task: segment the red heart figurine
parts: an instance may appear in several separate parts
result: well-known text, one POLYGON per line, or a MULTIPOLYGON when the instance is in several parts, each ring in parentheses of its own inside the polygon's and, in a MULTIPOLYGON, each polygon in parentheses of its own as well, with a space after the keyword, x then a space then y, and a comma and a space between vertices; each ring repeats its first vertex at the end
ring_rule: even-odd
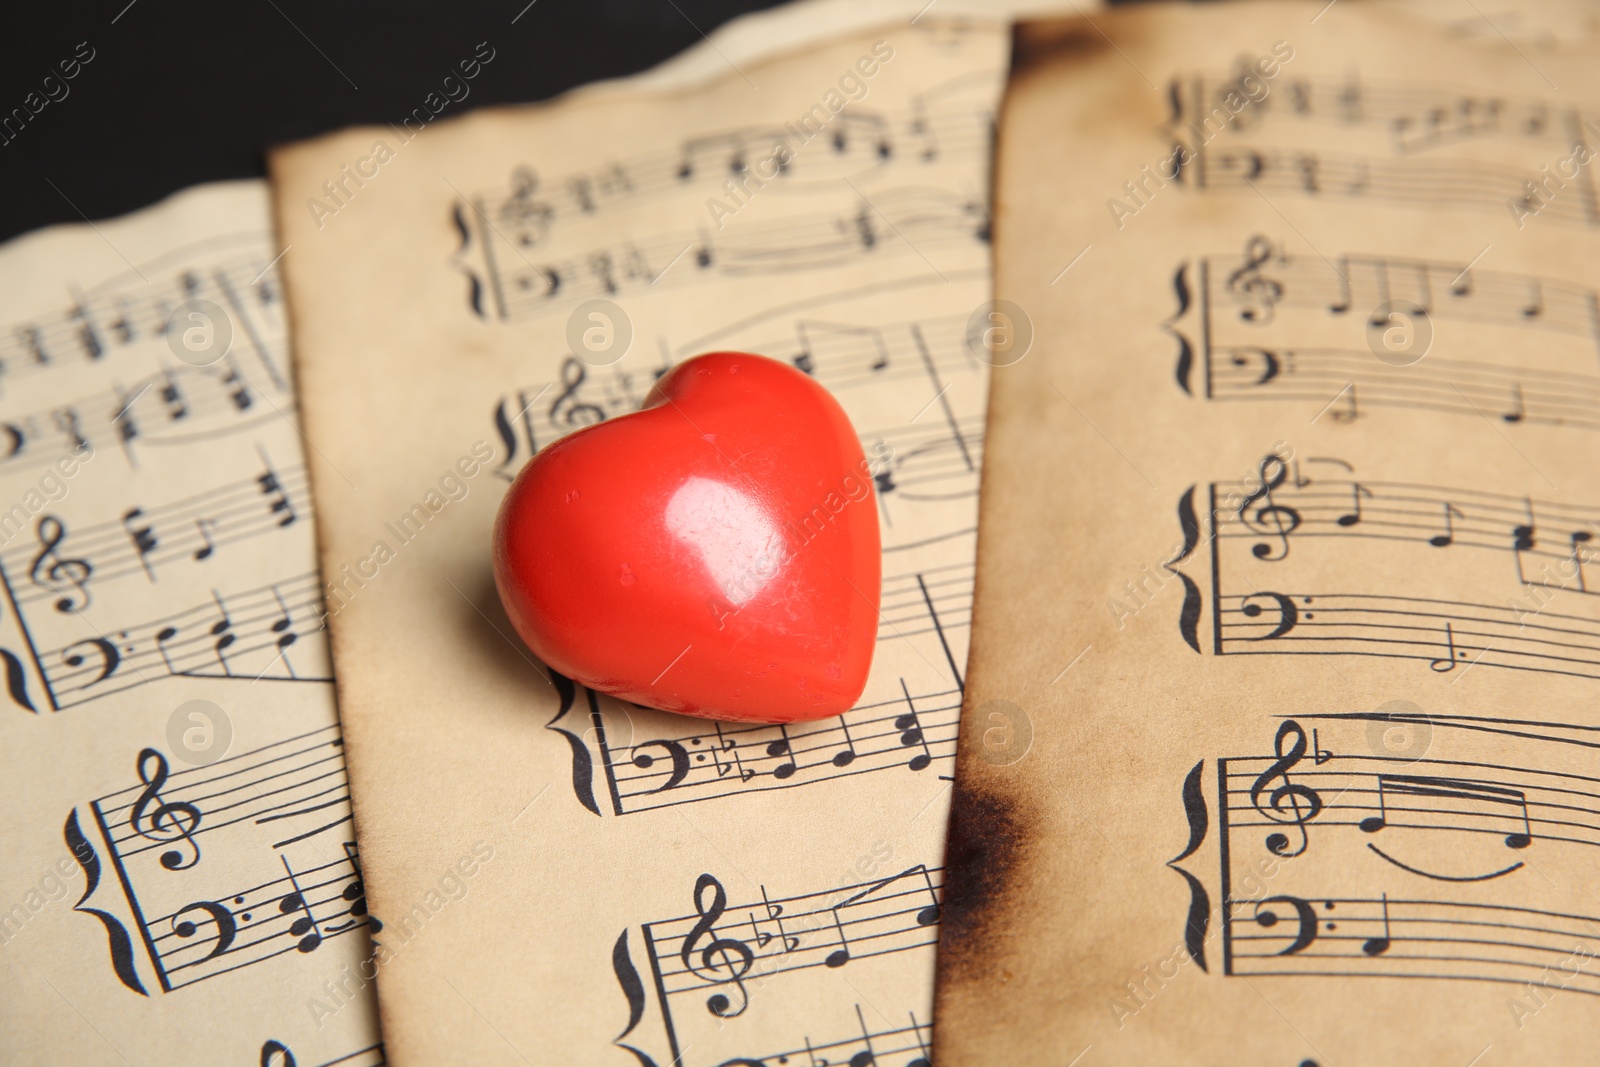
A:
POLYGON ((659 380, 641 410, 576 432, 542 449, 519 473, 501 505, 494 532, 494 573, 500 597, 515 628, 533 652, 552 668, 593 689, 655 708, 726 720, 783 723, 837 715, 854 705, 865 685, 876 640, 880 592, 880 542, 871 470, 845 412, 825 389, 785 363, 745 353, 717 352, 685 361, 659 380))

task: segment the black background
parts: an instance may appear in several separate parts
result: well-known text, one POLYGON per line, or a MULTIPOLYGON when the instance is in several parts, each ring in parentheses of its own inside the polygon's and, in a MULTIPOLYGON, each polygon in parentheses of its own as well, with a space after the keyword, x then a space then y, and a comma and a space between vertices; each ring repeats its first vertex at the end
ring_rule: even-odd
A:
POLYGON ((96 54, 69 83, 66 98, 47 104, 0 153, 0 240, 54 222, 104 218, 131 211, 199 181, 262 176, 267 147, 355 123, 399 122, 484 40, 496 51, 459 108, 543 100, 584 82, 640 71, 682 50, 737 14, 774 5, 778 0, 534 0, 444 0, 432 4, 409 0, 152 0, 58 3, 8 4, 0 34, 0 114, 8 114, 32 92, 85 40, 96 54))

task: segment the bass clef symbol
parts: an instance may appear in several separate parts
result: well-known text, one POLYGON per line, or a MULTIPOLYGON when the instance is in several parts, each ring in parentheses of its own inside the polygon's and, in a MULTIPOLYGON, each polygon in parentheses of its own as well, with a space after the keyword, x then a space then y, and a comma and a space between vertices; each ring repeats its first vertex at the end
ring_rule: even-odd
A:
POLYGON ((1291 850, 1289 835, 1278 831, 1270 832, 1264 842, 1268 851, 1280 857, 1295 857, 1305 852, 1309 843, 1305 826, 1323 811, 1324 802, 1316 790, 1303 784, 1290 782, 1289 773, 1307 754, 1307 739, 1303 728, 1294 720, 1286 720, 1278 729, 1275 740, 1275 760, 1253 783, 1249 792, 1250 801, 1256 811, 1271 821, 1295 827, 1301 839, 1298 847, 1291 850), (1281 784, 1274 787, 1273 782, 1281 777, 1281 784))
POLYGON ((719 992, 707 997, 707 1011, 720 1018, 734 1017, 743 1013, 750 1003, 742 980, 754 964, 754 953, 747 943, 737 939, 718 937, 713 929, 726 910, 725 889, 715 877, 707 873, 700 876, 693 891, 696 911, 700 917, 682 943, 680 958, 686 968, 699 977, 715 984, 732 984, 738 991, 740 1001, 736 1008, 727 995, 719 992), (699 952, 697 963, 695 950, 701 939, 708 936, 713 939, 699 952), (708 889, 711 894, 708 904, 705 898, 708 889))

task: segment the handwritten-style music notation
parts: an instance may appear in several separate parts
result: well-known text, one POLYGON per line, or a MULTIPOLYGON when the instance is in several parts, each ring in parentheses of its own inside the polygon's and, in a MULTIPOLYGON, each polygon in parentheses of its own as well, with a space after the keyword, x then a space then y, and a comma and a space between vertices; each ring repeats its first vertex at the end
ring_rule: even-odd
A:
MULTIPOLYGON (((102 848, 126 898, 127 914, 162 990, 171 991, 287 952, 312 953, 327 939, 371 924, 350 824, 349 792, 338 728, 328 726, 207 765, 175 770, 163 751, 146 747, 135 758, 136 784, 88 804, 92 828, 87 830, 74 809, 65 827, 67 843, 89 880, 84 902, 97 892, 102 848), (216 850, 228 858, 207 860, 216 850)), ((147 993, 132 955, 134 942, 117 914, 94 910, 105 929, 113 969, 123 984, 136 993, 147 993)))
POLYGON ((1451 86, 1364 79, 1356 74, 1337 80, 1284 75, 1264 94, 1245 85, 1242 74, 1249 73, 1260 84, 1257 71, 1241 71, 1233 74, 1199 73, 1176 77, 1169 83, 1170 125, 1176 130, 1192 130, 1191 124, 1217 123, 1214 112, 1230 93, 1251 102, 1228 122, 1241 130, 1276 121, 1301 121, 1343 128, 1369 128, 1382 133, 1394 154, 1407 155, 1462 142, 1494 140, 1529 141, 1565 149, 1599 131, 1600 111, 1545 100, 1488 95, 1451 86))
MULTIPOLYGON (((978 200, 921 188, 884 189, 848 208, 719 230, 708 227, 581 251, 563 258, 536 262, 519 255, 509 263, 502 254, 486 273, 494 307, 483 304, 481 283, 474 286, 473 307, 482 316, 517 321, 564 308, 573 300, 614 296, 621 292, 692 284, 701 277, 733 278, 820 269, 848 263, 867 255, 919 254, 919 250, 950 244, 986 243, 991 232, 987 206, 978 200)), ((473 229, 463 216, 458 222, 465 245, 476 239, 493 248, 494 230, 473 229)))
MULTIPOLYGON (((1600 915, 1572 906, 1579 891, 1535 870, 1560 864, 1575 851, 1600 847, 1600 790, 1593 775, 1559 768, 1568 757, 1593 751, 1597 728, 1479 716, 1422 714, 1418 713, 1341 713, 1284 719, 1277 727, 1270 754, 1217 759, 1215 778, 1224 975, 1325 975, 1432 978, 1521 983, 1557 965, 1564 967, 1563 987, 1600 995, 1600 915), (1382 754, 1382 732, 1393 726, 1425 731, 1417 757, 1382 754), (1285 863, 1266 881, 1249 875, 1263 853, 1280 857, 1285 863)), ((1203 968, 1210 913, 1195 910, 1209 898, 1208 882, 1181 865, 1207 846, 1205 760, 1199 762, 1184 783, 1190 844, 1172 864, 1188 885, 1192 904, 1184 942, 1203 968)))

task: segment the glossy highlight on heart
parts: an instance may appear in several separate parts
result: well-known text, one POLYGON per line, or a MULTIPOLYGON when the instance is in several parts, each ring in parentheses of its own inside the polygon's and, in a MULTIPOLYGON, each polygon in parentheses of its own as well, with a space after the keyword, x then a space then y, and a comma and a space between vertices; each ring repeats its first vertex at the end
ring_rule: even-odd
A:
POLYGON ((660 379, 639 411, 575 432, 544 448, 520 471, 501 505, 494 532, 494 577, 509 618, 529 648, 551 668, 595 690, 659 709, 725 720, 782 723, 833 716, 851 708, 864 688, 876 642, 880 588, 880 540, 871 466, 843 409, 823 387, 786 363, 747 353, 717 352, 688 359, 660 379))

